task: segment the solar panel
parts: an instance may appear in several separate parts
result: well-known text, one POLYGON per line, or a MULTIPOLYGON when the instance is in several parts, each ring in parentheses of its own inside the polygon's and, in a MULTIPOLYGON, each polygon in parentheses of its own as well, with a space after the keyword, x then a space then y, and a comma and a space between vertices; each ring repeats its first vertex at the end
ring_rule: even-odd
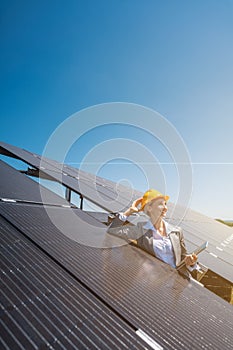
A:
POLYGON ((131 188, 129 188, 119 183, 114 182, 100 177, 92 174, 89 174, 81 170, 75 169, 69 166, 65 166, 64 171, 71 176, 75 176, 76 175, 78 170, 78 173, 79 181, 88 181, 96 183, 97 189, 100 187, 105 189, 105 191, 109 193, 109 195, 112 199, 116 199, 116 196, 119 196, 120 199, 128 205, 129 201, 129 198, 137 198, 141 196, 142 192, 136 190, 131 188))
MULTIPOLYGON (((177 349, 190 348, 194 349, 207 348, 231 349, 233 340, 233 310, 231 305, 197 284, 189 282, 178 274, 174 269, 134 246, 126 245, 120 247, 107 249, 90 247, 79 243, 56 228, 50 220, 44 207, 5 203, 0 203, 1 214, 41 249, 51 258, 77 278, 85 287, 91 290, 112 309, 119 314, 136 329, 142 330, 164 349, 177 349)), ((69 226, 64 213, 73 209, 53 208, 59 217, 63 218, 65 225, 69 226)), ((74 227, 78 233, 82 228, 74 227)))
POLYGON ((95 175, 86 173, 81 171, 70 170, 70 167, 64 167, 64 165, 52 160, 46 158, 41 160, 40 156, 2 142, 0 144, 0 149, 3 154, 7 152, 23 160, 28 164, 36 168, 41 170, 55 180, 63 184, 75 192, 83 195, 84 197, 100 207, 110 212, 115 212, 123 209, 131 203, 133 198, 139 197, 140 192, 133 190, 121 185, 113 185, 113 182, 96 177, 95 175))
POLYGON ((25 150, 9 144, 2 142, 0 142, 0 153, 5 155, 19 159, 26 162, 28 164, 32 166, 34 166, 38 168, 40 167, 40 160, 37 156, 37 155, 25 150))
POLYGON ((134 329, 126 322, 109 308, 78 281, 58 265, 50 258, 1 217, 0 222, 1 286, 0 296, 1 310, 1 332, 0 343, 1 349, 16 349, 20 348, 29 349, 47 348, 66 349, 124 349, 145 349, 146 343, 137 336, 134 329))
POLYGON ((0 187, 0 198, 3 198, 16 200, 42 203, 41 194, 41 190, 43 193, 43 198, 47 200, 45 201, 47 204, 60 205, 70 205, 67 201, 53 192, 41 186, 39 187, 37 183, 33 180, 13 168, 4 162, 0 160, 0 172, 1 176, 0 187))
MULTIPOLYGON (((182 221, 179 225, 183 228, 187 246, 189 251, 192 251, 194 247, 197 247, 205 241, 209 242, 208 248, 200 254, 199 261, 210 268, 213 271, 232 282, 233 282, 233 232, 231 228, 203 215, 203 214, 193 211, 189 209, 182 221)), ((177 224, 182 208, 177 207, 175 215, 167 218, 171 224, 177 224)))
POLYGON ((97 189, 95 182, 78 180, 72 177, 64 175, 54 171, 46 170, 45 173, 50 176, 55 180, 61 183, 69 188, 75 192, 80 193, 87 199, 98 206, 106 210, 115 212, 122 208, 126 203, 122 204, 121 198, 116 198, 117 194, 112 194, 112 196, 103 188, 97 189))

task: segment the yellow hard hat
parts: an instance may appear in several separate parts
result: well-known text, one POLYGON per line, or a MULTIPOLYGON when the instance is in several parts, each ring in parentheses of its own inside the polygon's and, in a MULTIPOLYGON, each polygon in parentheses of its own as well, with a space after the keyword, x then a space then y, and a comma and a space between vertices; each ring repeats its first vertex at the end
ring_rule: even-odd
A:
POLYGON ((144 193, 141 203, 141 207, 140 210, 143 210, 146 204, 147 204, 153 200, 157 198, 164 198, 166 202, 170 197, 166 195, 164 195, 158 191, 153 189, 150 189, 144 193))

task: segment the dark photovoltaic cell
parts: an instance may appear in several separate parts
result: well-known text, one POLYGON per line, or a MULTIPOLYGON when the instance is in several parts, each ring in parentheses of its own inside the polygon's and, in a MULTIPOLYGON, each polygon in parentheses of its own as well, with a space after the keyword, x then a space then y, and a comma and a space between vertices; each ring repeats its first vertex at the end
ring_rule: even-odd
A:
POLYGON ((1 349, 36 349, 40 348, 63 349, 145 349, 147 344, 137 336, 134 329, 96 297, 77 280, 59 266, 50 258, 1 217, 0 222, 1 283, 0 301, 1 307, 1 335, 0 339, 1 349))
MULTIPOLYGON (((39 206, 29 206, 20 204, 0 203, 1 214, 52 259, 78 279, 84 286, 90 290, 125 319, 130 324, 136 329, 140 329, 148 335, 164 349, 198 349, 202 348, 231 349, 233 340, 233 309, 231 305, 202 287, 185 279, 169 266, 161 262, 152 256, 134 246, 128 245, 106 249, 92 247, 79 243, 54 226, 46 213, 46 208, 39 206)), ((66 221, 66 212, 73 209, 53 208, 59 218, 63 218, 65 226, 69 227, 70 223, 66 221)), ((85 228, 85 223, 83 227, 75 227, 78 236, 85 228)), ((95 230, 98 238, 98 229, 95 230)))

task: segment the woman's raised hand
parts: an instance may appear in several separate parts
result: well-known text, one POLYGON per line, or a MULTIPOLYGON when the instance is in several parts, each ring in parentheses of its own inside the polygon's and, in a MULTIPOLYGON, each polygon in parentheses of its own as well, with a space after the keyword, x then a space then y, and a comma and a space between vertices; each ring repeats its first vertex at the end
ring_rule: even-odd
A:
POLYGON ((131 206, 123 213, 126 216, 128 216, 136 212, 139 212, 140 208, 137 207, 140 205, 143 198, 144 197, 141 197, 139 198, 134 201, 133 202, 131 206))

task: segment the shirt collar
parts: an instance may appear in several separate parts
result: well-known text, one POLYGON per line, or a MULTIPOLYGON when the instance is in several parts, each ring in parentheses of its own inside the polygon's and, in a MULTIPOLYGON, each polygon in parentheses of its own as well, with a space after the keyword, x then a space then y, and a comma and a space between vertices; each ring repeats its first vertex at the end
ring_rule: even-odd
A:
MULTIPOLYGON (((151 221, 152 220, 148 220, 144 225, 143 228, 149 230, 153 230, 151 231, 157 232, 157 231, 153 225, 151 221)), ((167 234, 170 234, 173 230, 174 232, 174 227, 165 221, 163 219, 163 223, 164 222, 167 234)))

